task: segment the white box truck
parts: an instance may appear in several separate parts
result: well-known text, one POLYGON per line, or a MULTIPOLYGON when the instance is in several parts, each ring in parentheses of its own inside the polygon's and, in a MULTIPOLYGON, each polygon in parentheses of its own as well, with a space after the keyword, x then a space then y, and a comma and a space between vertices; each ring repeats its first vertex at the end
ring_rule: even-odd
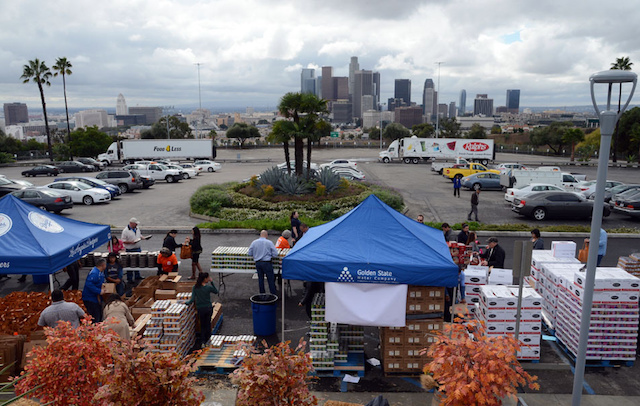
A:
POLYGON ((139 160, 151 160, 158 159, 181 160, 214 159, 216 155, 215 145, 211 139, 146 139, 142 140, 124 140, 119 143, 112 143, 106 152, 99 155, 97 160, 108 165, 114 162, 121 161, 124 163, 132 163, 139 160))
POLYGON ((568 190, 573 191, 577 185, 578 181, 575 176, 569 173, 550 170, 512 170, 508 172, 500 174, 500 183, 503 189, 515 187, 515 188, 519 188, 527 186, 532 183, 549 184, 563 187, 568 190))
POLYGON ((385 163, 398 159, 406 163, 412 163, 416 164, 423 160, 433 159, 434 160, 452 160, 463 158, 469 161, 480 162, 485 165, 495 158, 494 141, 489 139, 423 138, 413 137, 397 139, 390 144, 387 150, 379 152, 379 160, 385 163))

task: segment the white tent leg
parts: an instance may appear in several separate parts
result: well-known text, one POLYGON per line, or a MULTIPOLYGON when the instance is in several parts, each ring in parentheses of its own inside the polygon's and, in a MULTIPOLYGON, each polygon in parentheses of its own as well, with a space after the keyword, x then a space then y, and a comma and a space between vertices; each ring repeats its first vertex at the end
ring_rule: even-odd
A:
POLYGON ((282 297, 281 308, 281 341, 284 342, 285 340, 285 323, 284 319, 285 313, 285 296, 287 296, 283 293, 285 292, 284 287, 285 285, 284 278, 281 277, 281 291, 280 293, 282 297))
POLYGON ((53 274, 49 274, 49 278, 50 292, 53 292, 54 288, 53 278, 53 274))

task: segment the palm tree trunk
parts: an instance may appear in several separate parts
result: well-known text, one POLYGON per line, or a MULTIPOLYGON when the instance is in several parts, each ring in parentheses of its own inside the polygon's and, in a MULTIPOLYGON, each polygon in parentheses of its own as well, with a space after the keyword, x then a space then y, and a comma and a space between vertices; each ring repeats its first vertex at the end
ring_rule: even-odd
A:
POLYGON ((297 176, 302 176, 303 169, 304 151, 304 146, 303 139, 299 136, 295 136, 294 142, 294 146, 295 172, 297 176))
POLYGON ((73 153, 71 147, 71 136, 69 119, 68 110, 67 100, 66 89, 66 83, 64 71, 62 72, 63 84, 63 88, 65 103, 65 107, 67 126, 68 133, 69 151, 70 159, 73 160, 73 153))
POLYGON ((291 174, 290 156, 289 145, 287 140, 283 141, 283 145, 286 163, 287 173, 290 174, 291 174))
POLYGON ((571 156, 570 161, 573 162, 574 160, 575 143, 573 142, 572 141, 571 148, 571 156))
POLYGON ((307 140, 307 180, 309 180, 310 176, 311 158, 312 146, 312 142, 311 137, 308 137, 307 140))
POLYGON ((38 82, 38 87, 40 92, 45 124, 46 134, 47 136, 48 150, 50 161, 53 162, 53 156, 51 139, 46 108, 44 93, 41 82, 38 82))

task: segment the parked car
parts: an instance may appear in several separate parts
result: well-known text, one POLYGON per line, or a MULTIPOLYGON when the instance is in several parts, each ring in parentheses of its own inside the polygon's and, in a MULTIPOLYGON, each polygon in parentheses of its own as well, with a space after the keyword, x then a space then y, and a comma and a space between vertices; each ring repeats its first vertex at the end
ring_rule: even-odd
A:
MULTIPOLYGON (((605 203, 609 203, 611 200, 613 195, 625 192, 629 190, 640 190, 640 185, 636 184, 624 184, 615 186, 610 189, 605 189, 604 199, 605 203)), ((595 192, 588 196, 589 199, 595 199, 595 192)))
POLYGON ((88 157, 80 157, 75 160, 86 165, 88 165, 93 166, 95 170, 100 171, 102 170, 105 165, 105 164, 92 158, 88 157))
POLYGON ((327 167, 333 168, 334 167, 347 167, 351 168, 355 170, 358 170, 356 162, 344 159, 337 159, 335 160, 334 160, 329 163, 325 163, 320 165, 320 169, 327 167))
MULTIPOLYGON (((589 181, 585 181, 581 182, 576 186, 576 191, 581 193, 586 197, 590 196, 590 195, 595 193, 596 185, 597 181, 593 180, 589 181)), ((607 180, 605 183, 605 190, 611 189, 613 187, 618 186, 623 184, 622 182, 607 180)))
POLYGON ((612 195, 609 205, 612 208, 616 207, 614 206, 619 206, 623 201, 627 201, 632 199, 634 195, 639 194, 640 194, 640 189, 632 188, 634 189, 629 189, 623 192, 612 195))
POLYGON ((352 180, 365 181, 365 175, 361 171, 357 170, 347 167, 334 167, 330 169, 335 173, 339 175, 339 176, 348 180, 352 180))
POLYGON ((184 164, 179 164, 183 169, 187 170, 191 169, 194 171, 195 175, 196 176, 200 174, 203 170, 203 167, 201 166, 197 166, 193 164, 189 163, 182 163, 184 164))
POLYGON ((91 205, 97 203, 105 203, 111 201, 111 196, 109 192, 103 189, 95 188, 81 182, 73 181, 64 181, 60 182, 54 182, 46 185, 40 188, 45 190, 50 189, 69 195, 74 203, 82 203, 86 205, 91 205))
POLYGON ((192 168, 186 168, 181 165, 180 165, 168 164, 170 165, 165 165, 167 168, 177 170, 181 172, 182 174, 183 179, 190 179, 191 177, 195 177, 198 173, 198 171, 192 168))
POLYGON ((529 170, 527 169, 529 168, 522 164, 516 163, 503 163, 496 166, 495 169, 499 170, 501 174, 505 174, 514 169, 521 170, 529 170))
POLYGON ((30 182, 22 180, 17 180, 6 178, 6 176, 2 175, 0 175, 0 185, 7 185, 12 186, 18 188, 33 187, 34 185, 30 182))
POLYGON ((64 161, 56 164, 60 173, 70 173, 87 172, 91 172, 95 170, 94 165, 87 165, 77 161, 64 161))
POLYGON ((104 171, 96 175, 96 178, 119 187, 121 193, 123 194, 129 191, 143 188, 143 182, 138 173, 134 171, 122 170, 112 170, 110 171, 104 171))
POLYGON ((39 165, 27 170, 22 171, 22 176, 29 177, 34 177, 39 175, 56 176, 59 174, 59 170, 57 167, 50 165, 39 165))
POLYGON ((523 197, 529 194, 537 192, 550 191, 566 191, 566 189, 560 186, 550 184, 535 183, 527 185, 521 188, 507 188, 505 195, 505 200, 510 203, 513 203, 514 199, 523 197))
POLYGON ((160 180, 164 180, 168 183, 178 182, 183 178, 183 174, 182 170, 171 169, 164 165, 160 164, 131 164, 122 168, 128 170, 134 170, 141 175, 148 176, 152 178, 156 181, 160 180))
POLYGON ((139 177, 142 181, 142 187, 143 189, 147 189, 155 184, 155 180, 149 176, 140 175, 138 174, 139 177))
POLYGON ((194 162, 194 165, 198 166, 205 170, 209 172, 215 172, 221 169, 221 165, 218 163, 213 161, 207 160, 198 160, 194 162))
POLYGON ((34 188, 28 188, 13 192, 12 195, 43 210, 49 211, 58 214, 65 209, 71 209, 73 206, 73 202, 70 196, 53 190, 42 190, 34 188))
POLYGON ((120 189, 116 186, 108 183, 96 178, 77 176, 67 177, 58 178, 53 182, 64 181, 76 181, 84 183, 90 186, 107 190, 111 195, 112 198, 119 196, 121 194, 120 189))
POLYGON ((485 190, 489 189, 502 190, 502 187, 500 183, 500 175, 495 173, 487 172, 483 173, 478 173, 461 178, 461 186, 467 189, 472 190, 485 190))
MULTIPOLYGON (((530 217, 538 221, 541 221, 551 217, 562 218, 590 218, 593 210, 593 201, 587 199, 579 193, 572 192, 556 191, 551 191, 547 192, 539 192, 533 193, 521 198, 515 199, 512 205, 512 210, 518 214, 530 217)), ((603 215, 608 217, 611 211, 606 205, 603 210, 603 215)))
POLYGON ((618 201, 617 205, 613 206, 613 210, 621 214, 627 215, 633 218, 640 218, 640 192, 630 195, 626 198, 618 201))
POLYGON ((1 197, 19 190, 23 189, 25 187, 19 186, 10 182, 3 183, 4 179, 0 179, 0 197, 1 197))

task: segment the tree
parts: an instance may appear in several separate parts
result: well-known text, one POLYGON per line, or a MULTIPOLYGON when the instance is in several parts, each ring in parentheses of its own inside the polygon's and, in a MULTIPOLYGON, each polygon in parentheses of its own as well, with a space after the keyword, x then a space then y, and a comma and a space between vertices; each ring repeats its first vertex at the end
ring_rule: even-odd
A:
POLYGON ((633 128, 636 123, 640 123, 640 107, 635 107, 624 112, 617 124, 618 143, 621 147, 620 152, 626 155, 632 154, 637 150, 632 145, 631 133, 633 128))
MULTIPOLYGON (((612 63, 610 70, 623 70, 627 71, 633 69, 630 67, 634 64, 631 62, 629 57, 623 57, 619 58, 616 58, 616 62, 612 63)), ((617 162, 618 144, 618 127, 619 123, 616 123, 616 128, 613 137, 613 162, 617 162)), ((621 82, 619 85, 619 94, 618 111, 619 115, 621 107, 622 83, 621 82)))
POLYGON ((537 146, 547 145, 551 149, 553 150, 554 154, 559 155, 567 143, 563 140, 564 133, 567 128, 572 128, 573 124, 570 122, 553 122, 548 126, 535 128, 530 134, 530 141, 532 145, 537 146))
POLYGON ((564 132, 563 137, 563 141, 567 143, 571 144, 571 155, 570 162, 575 160, 574 156, 575 150, 575 144, 580 142, 584 140, 585 136, 582 130, 575 128, 567 128, 564 132))
MULTIPOLYGON (((62 74, 63 84, 63 89, 64 95, 67 126, 68 141, 71 142, 71 133, 70 129, 68 108, 66 90, 66 81, 65 77, 72 74, 71 67, 72 69, 72 64, 68 61, 66 57, 56 58, 56 63, 52 67, 54 71, 53 77, 59 76, 57 74, 62 74)), ((71 155, 69 159, 73 159, 73 155, 71 155)))
POLYGON ((491 128, 490 133, 493 134, 502 134, 502 128, 498 125, 493 125, 491 128))
POLYGON ((97 126, 91 126, 93 127, 80 128, 74 131, 72 140, 70 144, 71 148, 71 155, 78 156, 83 156, 94 157, 101 153, 105 152, 113 141, 111 137, 105 133, 99 130, 97 126))
MULTIPOLYGON (((629 136, 631 143, 630 147, 635 148, 636 154, 635 155, 639 161, 640 163, 640 123, 634 123, 629 134, 629 136)), ((634 154, 632 154, 627 155, 630 156, 634 154)))
POLYGON ((440 132, 439 137, 448 138, 462 138, 461 124, 457 121, 455 117, 449 118, 444 118, 440 120, 439 125, 440 132))
POLYGON ((412 134, 420 138, 432 138, 435 132, 435 128, 431 124, 427 123, 423 123, 421 124, 415 125, 411 128, 412 134))
POLYGON ((399 139, 409 137, 411 136, 411 132, 403 125, 399 123, 391 123, 384 128, 382 134, 383 138, 393 141, 399 139))
POLYGON ((267 140, 270 142, 278 143, 282 143, 283 145, 285 160, 287 167, 287 171, 290 175, 291 172, 289 142, 295 131, 296 133, 297 127, 294 122, 286 120, 278 120, 273 125, 271 133, 268 135, 267 140))
POLYGON ((50 79, 52 75, 50 69, 46 66, 45 62, 37 59, 31 60, 27 64, 23 66, 23 73, 20 78, 23 79, 23 83, 27 83, 31 81, 37 84, 40 94, 44 117, 46 133, 47 136, 48 150, 50 161, 53 161, 53 154, 52 145, 49 127, 44 94, 43 85, 51 86, 50 79))
POLYGON ((487 138, 486 129, 478 123, 474 123, 471 127, 467 134, 466 138, 473 139, 485 139, 487 138))
POLYGON ((163 117, 157 122, 153 124, 150 130, 146 130, 141 133, 141 138, 146 139, 192 139, 194 138, 191 127, 187 123, 182 121, 176 116, 170 116, 168 121, 169 125, 167 130, 167 117, 163 117))
POLYGON ((227 138, 234 138, 240 140, 240 149, 242 149, 245 141, 250 138, 256 138, 260 137, 259 130, 254 126, 250 126, 246 123, 238 122, 228 129, 226 133, 227 138))

